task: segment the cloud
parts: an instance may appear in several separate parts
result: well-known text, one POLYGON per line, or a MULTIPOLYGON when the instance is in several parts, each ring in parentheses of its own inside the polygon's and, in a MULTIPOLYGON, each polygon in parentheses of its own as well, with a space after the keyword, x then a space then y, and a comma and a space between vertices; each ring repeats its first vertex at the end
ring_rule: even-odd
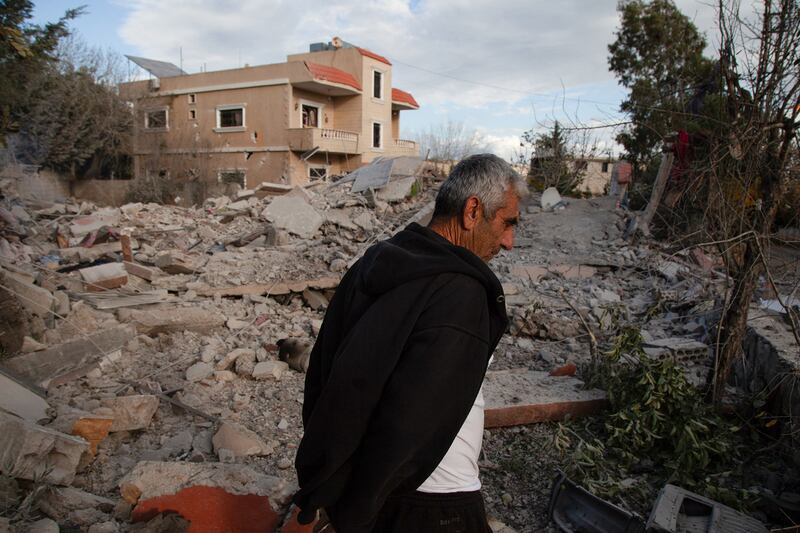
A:
POLYGON ((395 80, 429 105, 456 102, 461 106, 479 108, 498 101, 516 102, 534 93, 560 92, 561 88, 611 79, 606 66, 606 45, 617 22, 613 1, 589 2, 582 0, 547 1, 543 0, 511 0, 500 3, 489 0, 447 0, 414 2, 414 9, 404 0, 378 0, 370 3, 351 0, 312 0, 308 2, 288 2, 284 0, 180 0, 168 2, 157 0, 133 0, 127 3, 128 15, 120 31, 121 38, 145 56, 178 63, 182 48, 184 69, 196 73, 204 63, 209 70, 284 61, 287 54, 305 51, 310 42, 327 41, 334 35, 389 57, 394 62, 395 80))

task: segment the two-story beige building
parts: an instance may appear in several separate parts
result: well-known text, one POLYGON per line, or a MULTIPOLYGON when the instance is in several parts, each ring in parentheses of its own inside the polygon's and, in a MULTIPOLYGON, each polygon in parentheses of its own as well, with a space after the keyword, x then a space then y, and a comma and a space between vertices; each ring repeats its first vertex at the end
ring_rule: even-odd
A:
POLYGON ((120 84, 120 94, 132 103, 135 115, 134 148, 134 175, 141 176, 155 173, 175 179, 203 179, 253 188, 263 182, 298 184, 351 171, 380 156, 419 155, 416 142, 400 139, 400 111, 418 109, 419 105, 411 94, 393 87, 391 62, 384 57, 334 38, 333 42, 312 44, 308 53, 289 55, 283 63, 185 75, 173 65, 150 61, 149 65, 166 65, 173 68, 150 70, 163 75, 151 79, 120 84))

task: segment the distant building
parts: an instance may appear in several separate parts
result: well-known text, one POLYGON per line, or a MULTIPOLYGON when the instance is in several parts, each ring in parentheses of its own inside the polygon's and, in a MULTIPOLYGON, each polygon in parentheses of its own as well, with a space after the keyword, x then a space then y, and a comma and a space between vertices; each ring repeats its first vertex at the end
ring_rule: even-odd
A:
MULTIPOLYGON (((610 157, 577 157, 565 156, 563 161, 566 166, 566 171, 572 177, 571 181, 578 181, 575 191, 594 196, 606 194, 611 183, 612 170, 617 160, 610 157)), ((552 157, 547 155, 535 155, 531 160, 529 177, 547 183, 548 174, 555 164, 552 157)))
POLYGON ((400 138, 400 111, 418 109, 419 105, 411 94, 393 87, 391 62, 384 57, 334 38, 332 42, 312 44, 308 53, 289 55, 284 63, 193 74, 186 74, 172 64, 137 58, 129 58, 152 73, 153 79, 120 84, 120 95, 131 102, 135 116, 134 145, 134 176, 157 175, 180 179, 216 176, 217 181, 252 188, 263 182, 298 184, 350 171, 381 156, 418 155, 418 143, 400 138))

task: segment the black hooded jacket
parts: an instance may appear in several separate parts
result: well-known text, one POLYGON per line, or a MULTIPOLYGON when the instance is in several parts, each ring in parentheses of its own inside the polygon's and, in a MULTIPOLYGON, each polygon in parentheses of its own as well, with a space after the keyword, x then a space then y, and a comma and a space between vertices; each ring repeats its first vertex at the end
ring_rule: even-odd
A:
POLYGON ((485 263, 467 249, 454 245, 428 228, 413 223, 390 239, 375 245, 345 275, 330 304, 312 353, 306 378, 303 417, 305 431, 295 460, 300 489, 293 499, 301 510, 300 522, 309 522, 319 508, 326 508, 338 533, 370 532, 380 509, 390 495, 414 491, 435 469, 451 445, 468 414, 481 385, 491 355, 508 323, 501 284, 485 263))

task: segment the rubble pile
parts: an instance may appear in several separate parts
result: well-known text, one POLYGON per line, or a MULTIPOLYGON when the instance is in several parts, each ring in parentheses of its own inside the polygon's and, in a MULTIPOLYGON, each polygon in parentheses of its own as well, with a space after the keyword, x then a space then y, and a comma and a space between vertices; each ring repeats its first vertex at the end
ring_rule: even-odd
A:
MULTIPOLYGON (((92 532, 185 530, 187 523, 164 511, 175 511, 188 522, 219 525, 219 531, 249 531, 253 524, 262 524, 259 530, 304 531, 294 521, 288 499, 297 484, 292 462, 302 434, 301 412, 307 355, 320 327, 327 304, 344 271, 370 245, 431 214, 435 189, 405 175, 385 194, 368 189, 354 193, 347 181, 292 189, 274 197, 265 190, 241 191, 233 197, 212 198, 193 208, 136 203, 110 209, 73 201, 57 204, 22 203, 5 182, 0 183, 0 427, 0 514, 18 525, 43 520, 92 532)), ((581 391, 575 371, 590 358, 596 340, 620 320, 640 320, 651 356, 685 359, 688 374, 700 384, 710 370, 708 328, 724 278, 690 253, 670 256, 653 244, 632 245, 621 239, 623 222, 611 199, 564 201, 543 210, 534 197, 524 205, 514 251, 502 254, 491 263, 504 285, 511 326, 498 348, 487 384, 487 398, 497 398, 496 425, 514 425, 592 413, 603 406, 603 391, 581 391), (558 409, 543 407, 544 397, 558 409)), ((548 522, 530 509, 545 509, 554 458, 543 458, 540 480, 528 480, 534 501, 511 494, 489 467, 485 499, 492 514, 527 531, 545 530, 548 522)), ((500 454, 499 441, 487 430, 485 449, 487 461, 500 454)), ((497 530, 514 531, 496 520, 497 530)))

